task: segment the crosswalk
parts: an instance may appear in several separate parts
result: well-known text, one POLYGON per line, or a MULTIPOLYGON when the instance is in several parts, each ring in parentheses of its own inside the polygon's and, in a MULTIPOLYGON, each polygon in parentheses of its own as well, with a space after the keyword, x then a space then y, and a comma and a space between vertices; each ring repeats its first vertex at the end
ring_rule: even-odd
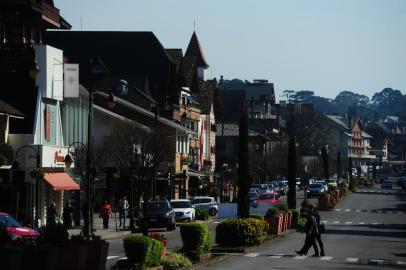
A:
POLYGON ((330 261, 348 263, 364 264, 371 265, 382 265, 405 266, 406 262, 402 261, 392 260, 381 259, 369 258, 355 258, 351 257, 345 258, 341 258, 329 256, 314 257, 310 256, 306 256, 283 254, 275 254, 249 253, 241 254, 241 256, 249 258, 253 258, 262 257, 267 258, 271 260, 285 259, 302 260, 311 260, 330 261))
POLYGON ((388 214, 406 214, 406 212, 402 211, 388 210, 377 210, 371 209, 343 209, 337 208, 339 209, 333 209, 333 211, 340 212, 348 212, 365 213, 371 213, 388 214))
POLYGON ((332 221, 323 220, 319 222, 323 223, 322 224, 345 225, 365 225, 369 226, 374 225, 384 225, 384 223, 374 222, 360 222, 344 221, 340 221, 336 220, 332 221))

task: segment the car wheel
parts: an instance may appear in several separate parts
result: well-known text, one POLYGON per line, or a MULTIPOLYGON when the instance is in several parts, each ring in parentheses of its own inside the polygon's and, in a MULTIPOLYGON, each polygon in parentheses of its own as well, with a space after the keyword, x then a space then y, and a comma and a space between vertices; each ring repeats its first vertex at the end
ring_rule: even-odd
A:
POLYGON ((217 212, 215 209, 211 209, 210 208, 209 213, 211 216, 215 216, 217 212))

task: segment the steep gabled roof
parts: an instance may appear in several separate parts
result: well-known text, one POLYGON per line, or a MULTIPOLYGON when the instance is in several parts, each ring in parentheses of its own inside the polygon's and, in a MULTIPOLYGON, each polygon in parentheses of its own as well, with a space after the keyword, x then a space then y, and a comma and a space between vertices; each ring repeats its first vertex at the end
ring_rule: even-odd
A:
POLYGON ((197 58, 197 66, 207 69, 209 66, 206 60, 201 47, 200 43, 196 34, 196 32, 193 32, 192 36, 185 54, 185 57, 188 57, 193 56, 197 58))
POLYGON ((181 86, 191 87, 194 76, 195 76, 196 70, 197 61, 195 56, 187 56, 189 57, 185 57, 182 59, 179 71, 179 83, 183 85, 181 86))
POLYGON ((183 53, 182 49, 174 48, 169 48, 171 49, 166 49, 166 50, 168 54, 172 59, 174 63, 176 63, 177 66, 179 66, 181 62, 183 57, 183 53))

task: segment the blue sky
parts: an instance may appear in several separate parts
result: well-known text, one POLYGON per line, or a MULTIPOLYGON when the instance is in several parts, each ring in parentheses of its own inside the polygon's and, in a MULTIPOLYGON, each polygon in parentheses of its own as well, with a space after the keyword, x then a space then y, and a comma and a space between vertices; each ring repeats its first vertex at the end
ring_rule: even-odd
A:
POLYGON ((82 30, 139 31, 153 31, 165 48, 181 48, 185 50, 194 29, 193 22, 196 21, 196 30, 210 67, 207 73, 208 77, 218 77, 223 74, 226 79, 238 78, 250 80, 257 79, 267 79, 274 83, 277 97, 286 89, 303 90, 313 90, 318 95, 334 98, 341 90, 349 90, 370 96, 386 87, 391 87, 406 93, 406 0, 282 0, 278 1, 268 0, 143 0, 53 0, 61 13, 73 26, 72 30, 80 30, 82 17, 82 30))

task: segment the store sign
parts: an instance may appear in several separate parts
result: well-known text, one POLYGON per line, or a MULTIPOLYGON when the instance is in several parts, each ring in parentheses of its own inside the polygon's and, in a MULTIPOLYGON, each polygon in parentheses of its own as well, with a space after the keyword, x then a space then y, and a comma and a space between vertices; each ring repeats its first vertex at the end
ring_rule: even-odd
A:
MULTIPOLYGON (((44 167, 65 167, 65 165, 64 161, 65 157, 68 153, 68 147, 52 146, 48 146, 44 145, 40 148, 42 148, 41 155, 41 166, 44 167)), ((73 167, 74 163, 70 166, 73 167)))

